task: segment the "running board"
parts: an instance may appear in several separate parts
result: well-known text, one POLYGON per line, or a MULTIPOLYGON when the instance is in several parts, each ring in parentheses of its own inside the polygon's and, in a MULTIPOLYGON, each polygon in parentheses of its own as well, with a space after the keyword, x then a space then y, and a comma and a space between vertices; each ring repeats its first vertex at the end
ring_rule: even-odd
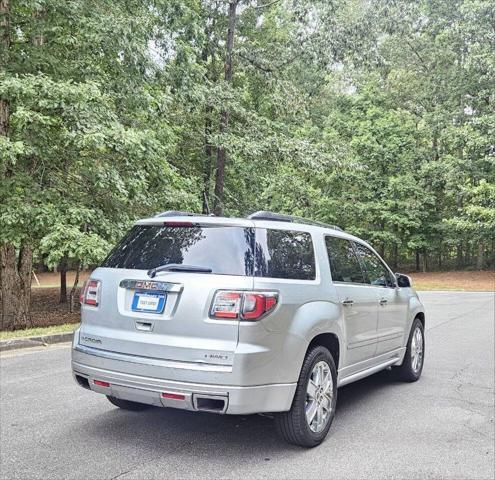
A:
POLYGON ((358 372, 338 380, 338 387, 340 387, 361 379, 378 372, 390 366, 395 364, 400 361, 400 356, 397 356, 377 365, 364 370, 358 372))

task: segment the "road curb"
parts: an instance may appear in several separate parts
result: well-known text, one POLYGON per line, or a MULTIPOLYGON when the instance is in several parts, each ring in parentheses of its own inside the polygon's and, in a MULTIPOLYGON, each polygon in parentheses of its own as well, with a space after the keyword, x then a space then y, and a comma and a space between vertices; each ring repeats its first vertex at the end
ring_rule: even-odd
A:
POLYGON ((52 344, 67 342, 71 342, 73 338, 73 332, 67 332, 58 334, 46 335, 29 337, 13 339, 0 341, 0 351, 7 351, 9 350, 26 348, 38 346, 44 346, 52 344))

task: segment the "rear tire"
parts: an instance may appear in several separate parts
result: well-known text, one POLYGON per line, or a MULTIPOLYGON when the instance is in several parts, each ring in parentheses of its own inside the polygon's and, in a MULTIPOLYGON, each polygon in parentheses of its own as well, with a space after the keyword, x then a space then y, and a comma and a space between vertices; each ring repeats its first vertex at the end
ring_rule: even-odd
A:
POLYGON ((144 404, 117 398, 112 396, 107 396, 107 399, 114 405, 124 410, 133 411, 141 411, 153 407, 150 405, 144 404))
POLYGON ((415 318, 412 325, 407 345, 406 351, 402 365, 393 368, 393 374, 398 380, 406 382, 414 382, 420 379, 424 363, 425 342, 424 337, 424 329, 423 325, 419 319, 415 318))
POLYGON ((332 355, 326 347, 316 346, 307 353, 301 371, 291 409, 287 412, 280 413, 275 416, 275 423, 277 430, 284 440, 292 444, 304 447, 314 447, 318 445, 325 439, 335 415, 335 410, 337 398, 337 372, 332 355))

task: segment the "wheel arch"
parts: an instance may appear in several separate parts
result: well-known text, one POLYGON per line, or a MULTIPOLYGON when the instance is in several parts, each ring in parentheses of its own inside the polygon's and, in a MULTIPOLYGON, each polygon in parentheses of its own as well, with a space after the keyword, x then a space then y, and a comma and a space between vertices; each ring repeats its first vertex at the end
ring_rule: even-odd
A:
POLYGON ((340 355, 340 341, 338 337, 335 333, 327 332, 316 335, 310 342, 306 351, 306 355, 308 351, 316 346, 322 346, 328 349, 332 355, 335 362, 336 368, 338 372, 339 367, 340 355))
POLYGON ((414 318, 418 318, 422 324, 424 330, 425 328, 425 316, 424 312, 420 311, 421 312, 417 312, 414 318))

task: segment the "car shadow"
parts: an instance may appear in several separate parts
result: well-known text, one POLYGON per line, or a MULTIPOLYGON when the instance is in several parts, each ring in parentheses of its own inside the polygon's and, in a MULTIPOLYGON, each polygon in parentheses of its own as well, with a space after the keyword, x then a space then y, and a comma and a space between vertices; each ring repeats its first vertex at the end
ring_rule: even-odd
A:
MULTIPOLYGON (((283 443, 276 433, 272 415, 220 415, 202 412, 191 412, 182 410, 150 407, 147 411, 133 412, 121 410, 109 404, 106 411, 86 420, 82 428, 85 434, 101 441, 112 443, 118 441, 119 445, 141 450, 159 455, 171 450, 175 452, 194 444, 193 454, 197 455, 199 451, 206 455, 221 450, 223 455, 234 456, 240 459, 257 455, 268 459, 279 452, 298 451, 304 452, 306 450, 283 443)), ((339 389, 337 414, 348 414, 366 407, 384 389, 389 388, 395 383, 389 372, 384 371, 339 389)))
POLYGON ((375 374, 340 388, 338 394, 337 415, 345 413, 351 413, 354 409, 366 407, 366 403, 371 403, 376 396, 379 396, 384 389, 389 389, 398 384, 403 384, 395 379, 390 370, 384 370, 375 374))

